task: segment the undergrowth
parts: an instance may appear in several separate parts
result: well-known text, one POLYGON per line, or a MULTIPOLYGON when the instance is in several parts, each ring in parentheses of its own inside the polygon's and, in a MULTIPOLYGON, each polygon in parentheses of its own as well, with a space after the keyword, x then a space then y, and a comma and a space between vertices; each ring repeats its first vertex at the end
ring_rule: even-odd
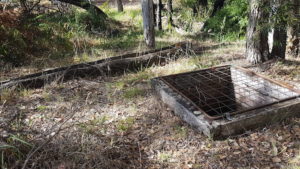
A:
POLYGON ((231 0, 229 1, 225 1, 226 3, 224 7, 216 13, 216 15, 210 18, 206 21, 204 30, 208 32, 213 32, 216 36, 217 40, 222 41, 231 41, 244 38, 246 32, 246 28, 248 23, 248 2, 245 0, 231 0))
MULTIPOLYGON (((51 67, 58 67, 76 63, 96 60, 121 54, 125 51, 131 52, 138 50, 145 50, 145 44, 143 43, 142 18, 140 9, 130 8, 120 13, 104 4, 100 7, 109 15, 110 19, 106 20, 95 17, 89 13, 73 7, 69 12, 64 14, 56 12, 32 15, 25 19, 21 19, 21 13, 17 12, 13 13, 9 12, 5 15, 0 15, 0 22, 3 23, 0 29, 1 36, 0 39, 0 65, 7 65, 11 64, 13 69, 16 66, 27 66, 38 70, 51 67), (7 21, 8 17, 14 18, 15 22, 7 21)), ((157 48, 162 47, 173 43, 174 42, 162 40, 169 36, 169 32, 157 31, 157 48)))
MULTIPOLYGON (((107 57, 107 55, 111 56, 112 54, 103 53, 103 51, 115 52, 112 50, 121 49, 127 49, 132 48, 138 45, 136 40, 142 38, 142 30, 134 26, 131 27, 124 25, 114 19, 104 20, 96 17, 85 11, 83 11, 75 8, 70 12, 63 14, 56 12, 29 16, 25 19, 21 18, 21 14, 17 12, 13 13, 9 12, 0 15, 0 31, 1 35, 0 40, 0 64, 4 65, 8 63, 14 66, 21 66, 30 65, 39 68, 62 66, 67 64, 85 61, 89 61, 95 58, 107 57), (6 19, 10 17, 16 21, 12 23, 6 19)), ((136 14, 133 15, 127 14, 134 19, 136 14)))

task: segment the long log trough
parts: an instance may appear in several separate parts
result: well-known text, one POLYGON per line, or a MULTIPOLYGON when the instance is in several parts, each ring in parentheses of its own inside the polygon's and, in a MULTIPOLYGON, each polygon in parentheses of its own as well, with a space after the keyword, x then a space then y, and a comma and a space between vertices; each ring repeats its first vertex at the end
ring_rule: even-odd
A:
POLYGON ((158 49, 155 49, 142 52, 126 54, 105 59, 103 59, 91 62, 77 64, 48 70, 4 81, 0 82, 0 91, 5 88, 9 88, 14 86, 18 87, 27 88, 39 88, 45 85, 55 81, 62 82, 78 78, 103 76, 107 75, 111 76, 121 74, 127 72, 133 72, 138 70, 142 68, 149 67, 155 64, 161 64, 171 59, 177 59, 179 55, 184 53, 188 51, 188 43, 182 42, 173 45, 158 49))

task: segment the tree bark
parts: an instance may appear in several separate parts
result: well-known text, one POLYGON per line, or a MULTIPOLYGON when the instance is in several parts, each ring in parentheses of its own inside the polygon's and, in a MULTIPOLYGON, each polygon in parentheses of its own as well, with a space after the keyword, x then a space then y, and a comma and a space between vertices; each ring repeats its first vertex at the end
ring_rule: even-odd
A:
POLYGON ((168 0, 167 2, 167 6, 168 18, 168 24, 171 28, 173 25, 173 18, 172 17, 173 13, 173 9, 172 0, 168 0))
POLYGON ((109 17, 101 10, 101 9, 94 5, 89 2, 90 1, 84 0, 58 0, 65 3, 71 4, 84 9, 88 11, 97 16, 101 17, 105 19, 109 17))
POLYGON ((216 13, 216 12, 222 8, 223 8, 225 0, 216 0, 214 4, 212 13, 211 13, 210 17, 213 17, 216 13))
POLYGON ((28 9, 26 2, 26 0, 19 0, 21 8, 23 13, 26 14, 29 12, 28 9))
POLYGON ((286 12, 288 12, 283 10, 286 0, 272 0, 271 3, 272 3, 271 6, 274 12, 273 14, 274 18, 273 20, 274 26, 273 43, 271 55, 272 58, 280 58, 284 59, 285 58, 287 39, 287 23, 286 19, 282 19, 286 13, 286 12))
POLYGON ((294 57, 300 57, 300 20, 300 1, 298 0, 291 0, 292 12, 291 16, 293 20, 290 24, 289 27, 288 31, 290 36, 289 39, 289 53, 294 57))
POLYGON ((153 1, 151 0, 141 0, 142 7, 143 25, 144 33, 144 37, 146 44, 149 48, 155 48, 155 38, 154 21, 153 5, 153 1))
POLYGON ((124 8, 123 10, 123 5, 122 0, 116 0, 116 4, 117 6, 118 12, 123 12, 124 8))
POLYGON ((162 18, 161 20, 162 16, 162 0, 157 0, 156 15, 156 27, 158 30, 162 30, 162 18))
POLYGON ((268 0, 249 0, 250 2, 250 8, 249 21, 247 30, 246 51, 246 57, 249 62, 253 64, 255 64, 267 61, 267 60, 271 59, 269 54, 268 35, 268 19, 267 19, 269 15, 267 9, 266 11, 266 7, 270 7, 269 6, 268 0))

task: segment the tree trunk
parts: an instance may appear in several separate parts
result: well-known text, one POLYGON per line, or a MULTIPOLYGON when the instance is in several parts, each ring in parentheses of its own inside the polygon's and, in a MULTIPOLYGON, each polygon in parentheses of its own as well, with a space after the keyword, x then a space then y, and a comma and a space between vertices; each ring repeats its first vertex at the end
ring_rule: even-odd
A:
POLYGON ((142 8, 143 23, 144 35, 145 41, 148 47, 151 48, 155 48, 155 38, 154 21, 153 5, 153 1, 151 0, 141 0, 142 8))
POLYGON ((162 0, 157 0, 156 15, 156 27, 158 30, 162 30, 162 18, 161 20, 162 16, 162 0))
POLYGON ((118 12, 123 12, 123 5, 122 0, 116 0, 116 4, 117 6, 118 12))
POLYGON ((274 29, 273 40, 273 45, 271 55, 272 58, 280 58, 284 59, 285 57, 286 50, 287 38, 287 32, 286 27, 277 25, 274 29))
POLYGON ((213 17, 216 13, 216 12, 222 8, 223 8, 225 0, 216 0, 214 4, 212 13, 211 13, 210 17, 213 17))
POLYGON ((193 11, 193 16, 197 16, 198 12, 198 8, 197 5, 194 5, 192 9, 193 11))
POLYGON ((269 51, 268 38, 268 26, 267 28, 268 22, 268 13, 266 9, 269 5, 268 0, 249 0, 250 2, 250 8, 249 21, 247 30, 246 51, 246 57, 249 62, 253 64, 261 63, 270 59, 269 51))
POLYGON ((273 42, 271 56, 274 58, 280 58, 284 59, 285 58, 287 39, 287 21, 284 19, 282 19, 286 13, 288 11, 284 11, 283 9, 286 4, 285 5, 286 0, 272 0, 271 3, 272 3, 271 6, 273 10, 273 19, 274 27, 273 42))
POLYGON ((84 9, 88 11, 97 16, 101 17, 105 19, 109 17, 101 10, 101 9, 94 5, 89 2, 90 1, 84 0, 58 0, 65 3, 71 4, 84 9))
POLYGON ((291 14, 293 21, 290 23, 288 31, 289 33, 289 53, 294 57, 300 57, 300 20, 300 1, 298 0, 291 0, 292 10, 292 14, 291 14))
POLYGON ((28 8, 26 2, 26 0, 19 0, 21 8, 23 13, 26 14, 28 13, 28 8))
POLYGON ((167 6, 168 18, 168 24, 171 28, 173 25, 173 17, 172 19, 173 11, 172 0, 168 0, 167 2, 167 6))

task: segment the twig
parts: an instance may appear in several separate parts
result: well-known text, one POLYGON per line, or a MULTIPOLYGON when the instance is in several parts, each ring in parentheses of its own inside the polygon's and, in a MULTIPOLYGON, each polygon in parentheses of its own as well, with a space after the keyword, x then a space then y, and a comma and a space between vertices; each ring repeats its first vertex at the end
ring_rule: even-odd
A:
POLYGON ((87 96, 85 100, 85 105, 88 105, 88 100, 91 93, 92 92, 88 92, 87 96))
MULTIPOLYGON (((30 153, 29 151, 29 155, 27 155, 26 159, 22 167, 22 169, 25 169, 27 164, 32 156, 39 150, 52 140, 59 132, 63 130, 62 127, 65 123, 71 119, 76 113, 73 114, 67 119, 62 123, 61 124, 58 129, 56 133, 55 131, 55 134, 51 136, 43 143, 35 149, 32 149, 30 153)), ((56 126, 58 125, 53 125, 56 126)))
POLYGON ((29 10, 30 13, 38 4, 39 4, 41 0, 39 0, 34 4, 33 5, 29 10))
POLYGON ((0 115, 2 113, 4 106, 6 102, 6 100, 4 100, 4 101, 0 108, 1 108, 0 111, 0 115))
POLYGON ((137 144, 138 144, 139 154, 139 155, 140 168, 144 168, 142 166, 142 157, 140 147, 139 141, 137 144))

